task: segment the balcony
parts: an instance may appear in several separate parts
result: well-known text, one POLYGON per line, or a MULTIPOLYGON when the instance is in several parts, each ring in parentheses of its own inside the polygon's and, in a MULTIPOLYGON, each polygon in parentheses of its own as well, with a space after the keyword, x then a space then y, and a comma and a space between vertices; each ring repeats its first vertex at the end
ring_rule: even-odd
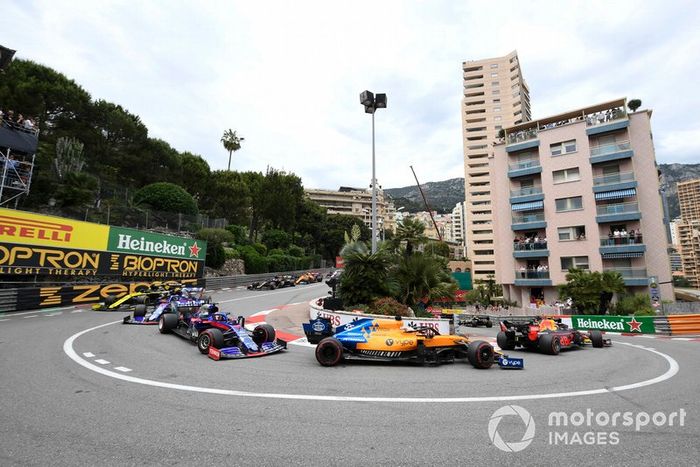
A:
POLYGON ((646 247, 641 234, 636 234, 633 236, 628 235, 616 237, 611 235, 607 237, 601 237, 599 250, 604 260, 609 259, 631 258, 642 257, 646 251, 646 247))
POLYGON ((551 286, 552 282, 548 271, 524 270, 515 270, 515 277, 514 286, 527 286, 532 287, 551 286))
POLYGON ((629 120, 623 106, 588 114, 585 118, 587 127, 586 132, 588 136, 600 134, 625 128, 629 126, 629 120))
POLYGON ((533 187, 529 187, 513 190, 510 191, 510 203, 512 204, 529 202, 536 201, 540 201, 544 200, 544 195, 541 186, 533 187))
POLYGON ((631 203, 622 203, 599 205, 596 208, 597 213, 596 220, 599 223, 604 223, 625 221, 640 220, 642 216, 637 203, 633 202, 631 203))
POLYGON ((542 168, 540 163, 538 159, 532 159, 530 160, 524 161, 514 164, 509 165, 509 169, 508 174, 509 178, 513 178, 518 177, 529 175, 538 174, 542 172, 542 168))
POLYGON ((538 131, 536 127, 518 131, 506 135, 506 152, 516 152, 525 149, 539 147, 538 131))
POLYGON ((618 272, 622 275, 624 282, 626 286, 647 286, 649 281, 646 268, 605 268, 604 266, 603 271, 614 271, 618 272))
POLYGON ((511 227, 513 231, 532 230, 545 229, 547 224, 543 212, 537 212, 535 213, 525 214, 514 216, 512 218, 512 223, 511 227))
POLYGON ((633 157, 633 152, 629 141, 621 141, 613 143, 595 146, 590 147, 590 163, 593 164, 625 159, 633 157))
POLYGON ((593 178, 593 193, 599 193, 617 190, 623 190, 632 189, 637 187, 637 183, 633 172, 612 174, 593 178))
POLYGON ((550 256, 546 241, 540 241, 538 242, 526 242, 514 243, 513 258, 542 258, 550 256))

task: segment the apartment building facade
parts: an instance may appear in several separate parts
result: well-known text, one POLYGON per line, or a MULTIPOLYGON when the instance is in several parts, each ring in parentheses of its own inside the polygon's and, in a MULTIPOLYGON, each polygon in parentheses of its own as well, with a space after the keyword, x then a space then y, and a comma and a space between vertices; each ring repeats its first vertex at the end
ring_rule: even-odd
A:
POLYGON ((501 129, 531 120, 529 89, 522 75, 517 52, 513 51, 506 56, 463 62, 464 93, 461 108, 462 115, 465 185, 466 246, 467 254, 472 262, 474 280, 484 279, 495 273, 495 262, 492 195, 490 184, 489 156, 493 148, 493 143, 501 129))
POLYGON ((566 283, 565 274, 572 267, 597 271, 614 270, 620 272, 629 291, 650 293, 649 284, 657 284, 660 294, 659 299, 673 300, 667 239, 650 123, 651 111, 626 112, 626 98, 613 101, 506 128, 505 141, 496 145, 491 159, 497 272, 495 280, 503 285, 505 298, 525 306, 535 303, 551 303, 558 298, 557 285, 566 283))
POLYGON ((677 250, 679 254, 681 262, 682 274, 690 283, 693 288, 700 288, 700 179, 696 179, 677 183, 677 187, 681 218, 676 223, 678 245, 677 250))
MULTIPOLYGON (((372 190, 347 187, 340 187, 337 191, 321 189, 306 189, 305 193, 310 199, 326 209, 327 214, 340 214, 353 216, 361 219, 371 229, 372 190)), ((383 190, 379 189, 377 193, 377 218, 378 230, 381 236, 382 231, 396 232, 396 211, 393 202, 385 197, 383 190)))

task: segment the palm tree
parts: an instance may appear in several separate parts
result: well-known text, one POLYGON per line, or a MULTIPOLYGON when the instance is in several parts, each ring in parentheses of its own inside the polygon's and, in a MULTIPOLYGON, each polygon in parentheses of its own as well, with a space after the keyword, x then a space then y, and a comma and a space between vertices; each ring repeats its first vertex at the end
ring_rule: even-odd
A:
POLYGON ((618 271, 603 271, 600 277, 601 292, 600 297, 599 312, 603 313, 607 313, 614 293, 621 293, 626 291, 623 277, 618 271))
POLYGON ((396 251, 404 241, 406 243, 405 252, 406 256, 412 255, 415 246, 425 243, 428 240, 424 233, 425 225, 420 220, 412 218, 405 218, 398 226, 394 237, 392 240, 392 246, 396 251))
POLYGON ((425 299, 429 300, 437 298, 443 298, 452 297, 457 289, 457 284, 448 272, 445 260, 419 252, 409 256, 403 256, 394 270, 388 283, 392 283, 397 289, 397 298, 406 305, 412 306, 425 299))
POLYGON ((232 153, 240 149, 241 147, 241 143, 245 138, 237 136, 236 131, 231 131, 233 130, 229 129, 224 132, 221 141, 225 149, 229 152, 228 171, 230 171, 230 168, 232 153))

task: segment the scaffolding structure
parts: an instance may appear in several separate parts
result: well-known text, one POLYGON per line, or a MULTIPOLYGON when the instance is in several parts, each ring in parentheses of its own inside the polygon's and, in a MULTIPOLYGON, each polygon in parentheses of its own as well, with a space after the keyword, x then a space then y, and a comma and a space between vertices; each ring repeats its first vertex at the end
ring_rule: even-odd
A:
POLYGON ((34 162, 35 156, 33 153, 28 161, 28 156, 20 155, 15 156, 10 148, 0 148, 0 162, 1 166, 0 181, 0 206, 8 207, 9 204, 14 202, 15 209, 22 195, 29 195, 34 167, 34 162))

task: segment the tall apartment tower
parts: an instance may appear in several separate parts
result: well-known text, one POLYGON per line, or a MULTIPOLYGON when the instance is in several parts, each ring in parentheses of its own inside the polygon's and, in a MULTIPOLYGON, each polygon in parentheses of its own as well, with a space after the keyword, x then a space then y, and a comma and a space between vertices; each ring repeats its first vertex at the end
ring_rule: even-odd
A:
POLYGON ((626 99, 619 99, 506 128, 505 141, 496 144, 492 159, 494 228, 496 245, 496 282, 503 284, 505 298, 523 305, 550 303, 558 299, 557 285, 566 283, 566 274, 570 268, 598 271, 619 271, 630 292, 651 294, 658 300, 674 300, 663 210, 650 123, 651 111, 626 112, 626 99), (661 296, 656 296, 655 287, 650 284, 657 284, 661 296))
POLYGON ((679 250, 683 274, 693 288, 700 288, 700 179, 696 179, 677 183, 679 203, 681 212, 681 219, 677 222, 679 250))
POLYGON ((474 280, 483 279, 495 274, 495 249, 492 223, 493 215, 491 200, 492 196, 490 182, 489 159, 499 130, 531 120, 531 112, 528 87, 522 76, 517 53, 515 50, 506 56, 487 59, 463 62, 464 96, 462 100, 462 114, 465 180, 466 218, 466 243, 467 255, 471 260, 474 280))

